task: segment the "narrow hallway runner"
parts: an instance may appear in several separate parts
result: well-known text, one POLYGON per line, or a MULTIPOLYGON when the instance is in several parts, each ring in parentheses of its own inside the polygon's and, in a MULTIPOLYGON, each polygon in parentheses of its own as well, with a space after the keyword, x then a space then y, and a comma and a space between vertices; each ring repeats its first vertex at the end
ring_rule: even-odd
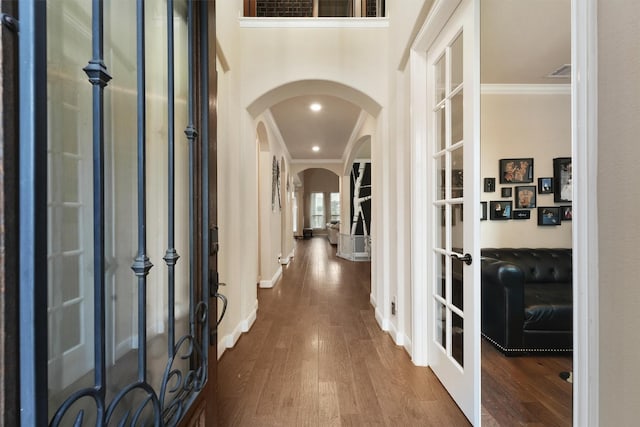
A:
POLYGON ((325 238, 297 241, 295 258, 284 270, 283 276, 274 289, 258 289, 259 308, 256 322, 250 331, 242 336, 234 348, 226 350, 218 365, 218 380, 219 426, 319 426, 468 426, 467 420, 430 370, 414 366, 404 349, 395 345, 389 335, 378 327, 369 301, 371 277, 370 263, 346 261, 335 256, 335 246, 331 246, 325 238))

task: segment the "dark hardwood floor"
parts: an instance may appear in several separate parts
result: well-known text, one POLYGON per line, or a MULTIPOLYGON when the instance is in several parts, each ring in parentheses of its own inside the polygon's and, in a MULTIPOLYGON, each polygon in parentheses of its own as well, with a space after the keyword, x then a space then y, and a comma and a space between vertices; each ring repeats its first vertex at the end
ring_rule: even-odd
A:
POLYGON ((572 359, 571 355, 559 356, 532 355, 506 358, 492 345, 483 338, 481 346, 482 356, 481 362, 482 368, 482 426, 572 426, 572 385, 559 377, 559 372, 572 370, 572 359))
MULTIPOLYGON (((324 237, 297 241, 295 257, 274 289, 258 289, 259 307, 257 321, 249 332, 241 337, 235 347, 225 352, 218 365, 219 426, 469 426, 467 420, 429 368, 414 367, 404 349, 395 345, 390 337, 378 327, 369 301, 370 287, 370 264, 345 261, 335 256, 335 249, 324 237)), ((490 398, 484 390, 488 405, 483 410, 483 425, 569 425, 556 420, 566 420, 560 414, 566 414, 567 384, 569 388, 568 408, 570 421, 570 383, 556 384, 557 371, 566 370, 566 365, 544 357, 542 362, 525 357, 506 360, 498 353, 492 355, 483 343, 484 356, 490 356, 482 378, 497 393, 490 398), (552 402, 540 403, 542 391, 550 393, 552 402), (521 384, 527 374, 536 378, 534 385, 521 384), (500 358, 511 362, 504 367, 499 364, 500 358)))

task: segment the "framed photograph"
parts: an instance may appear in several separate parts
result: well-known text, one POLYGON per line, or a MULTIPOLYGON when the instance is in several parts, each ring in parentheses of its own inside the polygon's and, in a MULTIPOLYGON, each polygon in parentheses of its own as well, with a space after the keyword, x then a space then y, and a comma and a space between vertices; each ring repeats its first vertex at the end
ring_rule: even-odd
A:
POLYGON ((480 202, 481 206, 481 216, 480 220, 483 221, 483 220, 487 220, 487 203, 486 201, 484 202, 480 202))
POLYGON ((561 206, 561 213, 562 213, 561 217, 562 221, 571 221, 572 219, 572 206, 568 205, 570 206, 561 206))
POLYGON ((452 176, 451 185, 452 185, 451 192, 451 198, 458 198, 463 197, 464 182, 463 177, 463 170, 459 169, 455 169, 451 171, 452 176))
POLYGON ((491 201, 489 205, 490 213, 490 220, 504 220, 511 219, 512 209, 512 201, 504 201, 491 201))
POLYGON ((521 158, 517 159, 500 159, 499 161, 500 183, 504 184, 515 183, 532 183, 534 174, 533 169, 533 158, 521 158))
POLYGON ((513 213, 513 219, 515 220, 519 220, 530 219, 531 210, 514 210, 513 213))
POLYGON ((553 159, 554 177, 554 202, 572 202, 572 159, 567 157, 568 158, 557 158, 553 159))
POLYGON ((492 177, 487 177, 489 178, 484 178, 484 192, 495 192, 496 185, 496 178, 492 177))
POLYGON ((538 207, 538 225, 543 226, 553 226, 561 224, 561 207, 538 207))
POLYGON ((501 196, 504 198, 508 198, 512 197, 512 188, 510 187, 503 187, 501 190, 501 196))
POLYGON ((536 207, 536 188, 533 184, 529 186, 519 186, 515 187, 515 205, 516 209, 530 209, 536 207))
POLYGON ((552 194, 553 192, 553 178, 551 177, 545 177, 541 178, 538 178, 538 193, 541 194, 552 194))

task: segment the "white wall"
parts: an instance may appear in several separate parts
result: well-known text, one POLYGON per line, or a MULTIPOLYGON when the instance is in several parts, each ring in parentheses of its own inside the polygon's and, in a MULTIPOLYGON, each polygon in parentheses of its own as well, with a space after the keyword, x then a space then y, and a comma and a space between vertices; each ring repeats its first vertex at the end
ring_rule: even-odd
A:
MULTIPOLYGON (((491 193, 481 192, 482 201, 511 200, 515 209, 514 197, 502 199, 501 188, 510 187, 515 197, 515 184, 500 184, 499 169, 499 159, 510 158, 534 158, 534 183, 521 185, 537 185, 537 177, 553 177, 553 158, 562 157, 571 157, 571 95, 534 94, 483 94, 481 98, 481 177, 496 177, 496 191, 491 193)), ((481 222, 481 247, 554 247, 571 248, 572 222, 564 222, 559 226, 537 226, 537 208, 532 208, 530 220, 515 220, 497 221, 489 219, 481 222)), ((537 194, 537 206, 553 206, 570 205, 570 203, 554 203, 554 194, 537 194)))
MULTIPOLYGON (((218 143, 220 228, 221 247, 220 268, 221 279, 230 285, 225 289, 229 297, 229 311, 219 330, 219 351, 233 344, 242 330, 247 330, 256 314, 256 279, 258 275, 258 244, 257 240, 258 218, 258 179, 255 168, 247 167, 247 160, 256 158, 256 121, 262 110, 252 115, 246 110, 255 100, 281 85, 307 79, 330 81, 348 85, 370 96, 377 104, 382 105, 387 94, 385 74, 370 73, 371 69, 384 69, 387 49, 386 28, 356 29, 306 29, 240 28, 239 19, 242 2, 238 1, 217 2, 218 41, 230 69, 220 74, 218 143)), ((273 228, 279 231, 283 223, 275 218, 273 228)), ((271 241, 275 253, 280 253, 283 248, 271 241)), ((273 261, 273 253, 266 255, 268 264, 273 261)), ((291 165, 286 169, 295 173, 291 165)))
POLYGON ((640 341, 637 337, 640 330, 640 292, 637 279, 640 275, 640 265, 637 254, 640 231, 636 215, 640 208, 640 190, 637 174, 640 151, 638 140, 640 133, 640 59, 636 53, 640 51, 640 39, 637 32, 640 15, 640 3, 616 0, 598 2, 598 145, 598 167, 599 267, 600 279, 599 308, 600 414, 599 425, 637 425, 640 414, 640 369, 637 364, 640 359, 640 341))
POLYGON ((387 162, 383 165, 383 178, 386 182, 381 190, 386 197, 381 202, 389 208, 381 214, 387 219, 387 229, 389 233, 384 238, 386 271, 389 276, 385 279, 386 293, 384 287, 375 289, 374 297, 379 306, 378 312, 382 318, 382 325, 387 327, 396 344, 404 346, 408 352, 412 355, 411 270, 411 201, 410 112, 410 68, 407 63, 409 48, 434 1, 410 0, 399 2, 387 2, 388 14, 390 22, 389 34, 390 44, 387 78, 390 90, 389 96, 388 139, 386 150, 383 155, 387 162), (390 306, 392 298, 396 300, 396 315, 391 314, 390 306))
MULTIPOLYGON (((402 217, 407 221, 409 209, 408 123, 401 123, 408 110, 407 93, 398 94, 397 72, 411 37, 421 23, 416 24, 416 19, 423 19, 432 1, 414 0, 388 4, 389 28, 246 28, 240 26, 242 1, 217 2, 218 40, 230 69, 221 76, 219 134, 219 196, 221 237, 224 241, 220 255, 221 273, 235 288, 226 290, 230 294, 229 313, 222 325, 219 334, 221 341, 230 345, 242 328, 248 326, 254 314, 256 298, 255 281, 258 273, 257 246, 257 178, 255 172, 244 166, 244 159, 255 157, 255 121, 266 107, 264 96, 283 86, 303 80, 330 82, 344 85, 354 92, 334 91, 335 96, 344 96, 367 109, 370 116, 360 135, 371 135, 373 183, 372 228, 372 299, 380 326, 389 329, 391 295, 405 295, 404 307, 400 313, 403 326, 394 328, 410 335, 410 296, 407 270, 410 229, 404 227, 401 238, 395 239, 397 224, 402 217), (395 167, 405 167, 400 174, 395 167)), ((348 181, 343 174, 346 162, 338 167, 343 191, 348 181)), ((305 168, 293 163, 288 169, 293 173, 305 168)))

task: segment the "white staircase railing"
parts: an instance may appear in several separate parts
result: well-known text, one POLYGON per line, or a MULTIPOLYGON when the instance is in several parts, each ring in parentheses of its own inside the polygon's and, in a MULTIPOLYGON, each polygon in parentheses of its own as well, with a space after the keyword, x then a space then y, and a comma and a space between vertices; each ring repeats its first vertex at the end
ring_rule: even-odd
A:
POLYGON ((339 236, 337 252, 337 256, 353 261, 371 261, 371 240, 370 236, 340 234, 339 236))

